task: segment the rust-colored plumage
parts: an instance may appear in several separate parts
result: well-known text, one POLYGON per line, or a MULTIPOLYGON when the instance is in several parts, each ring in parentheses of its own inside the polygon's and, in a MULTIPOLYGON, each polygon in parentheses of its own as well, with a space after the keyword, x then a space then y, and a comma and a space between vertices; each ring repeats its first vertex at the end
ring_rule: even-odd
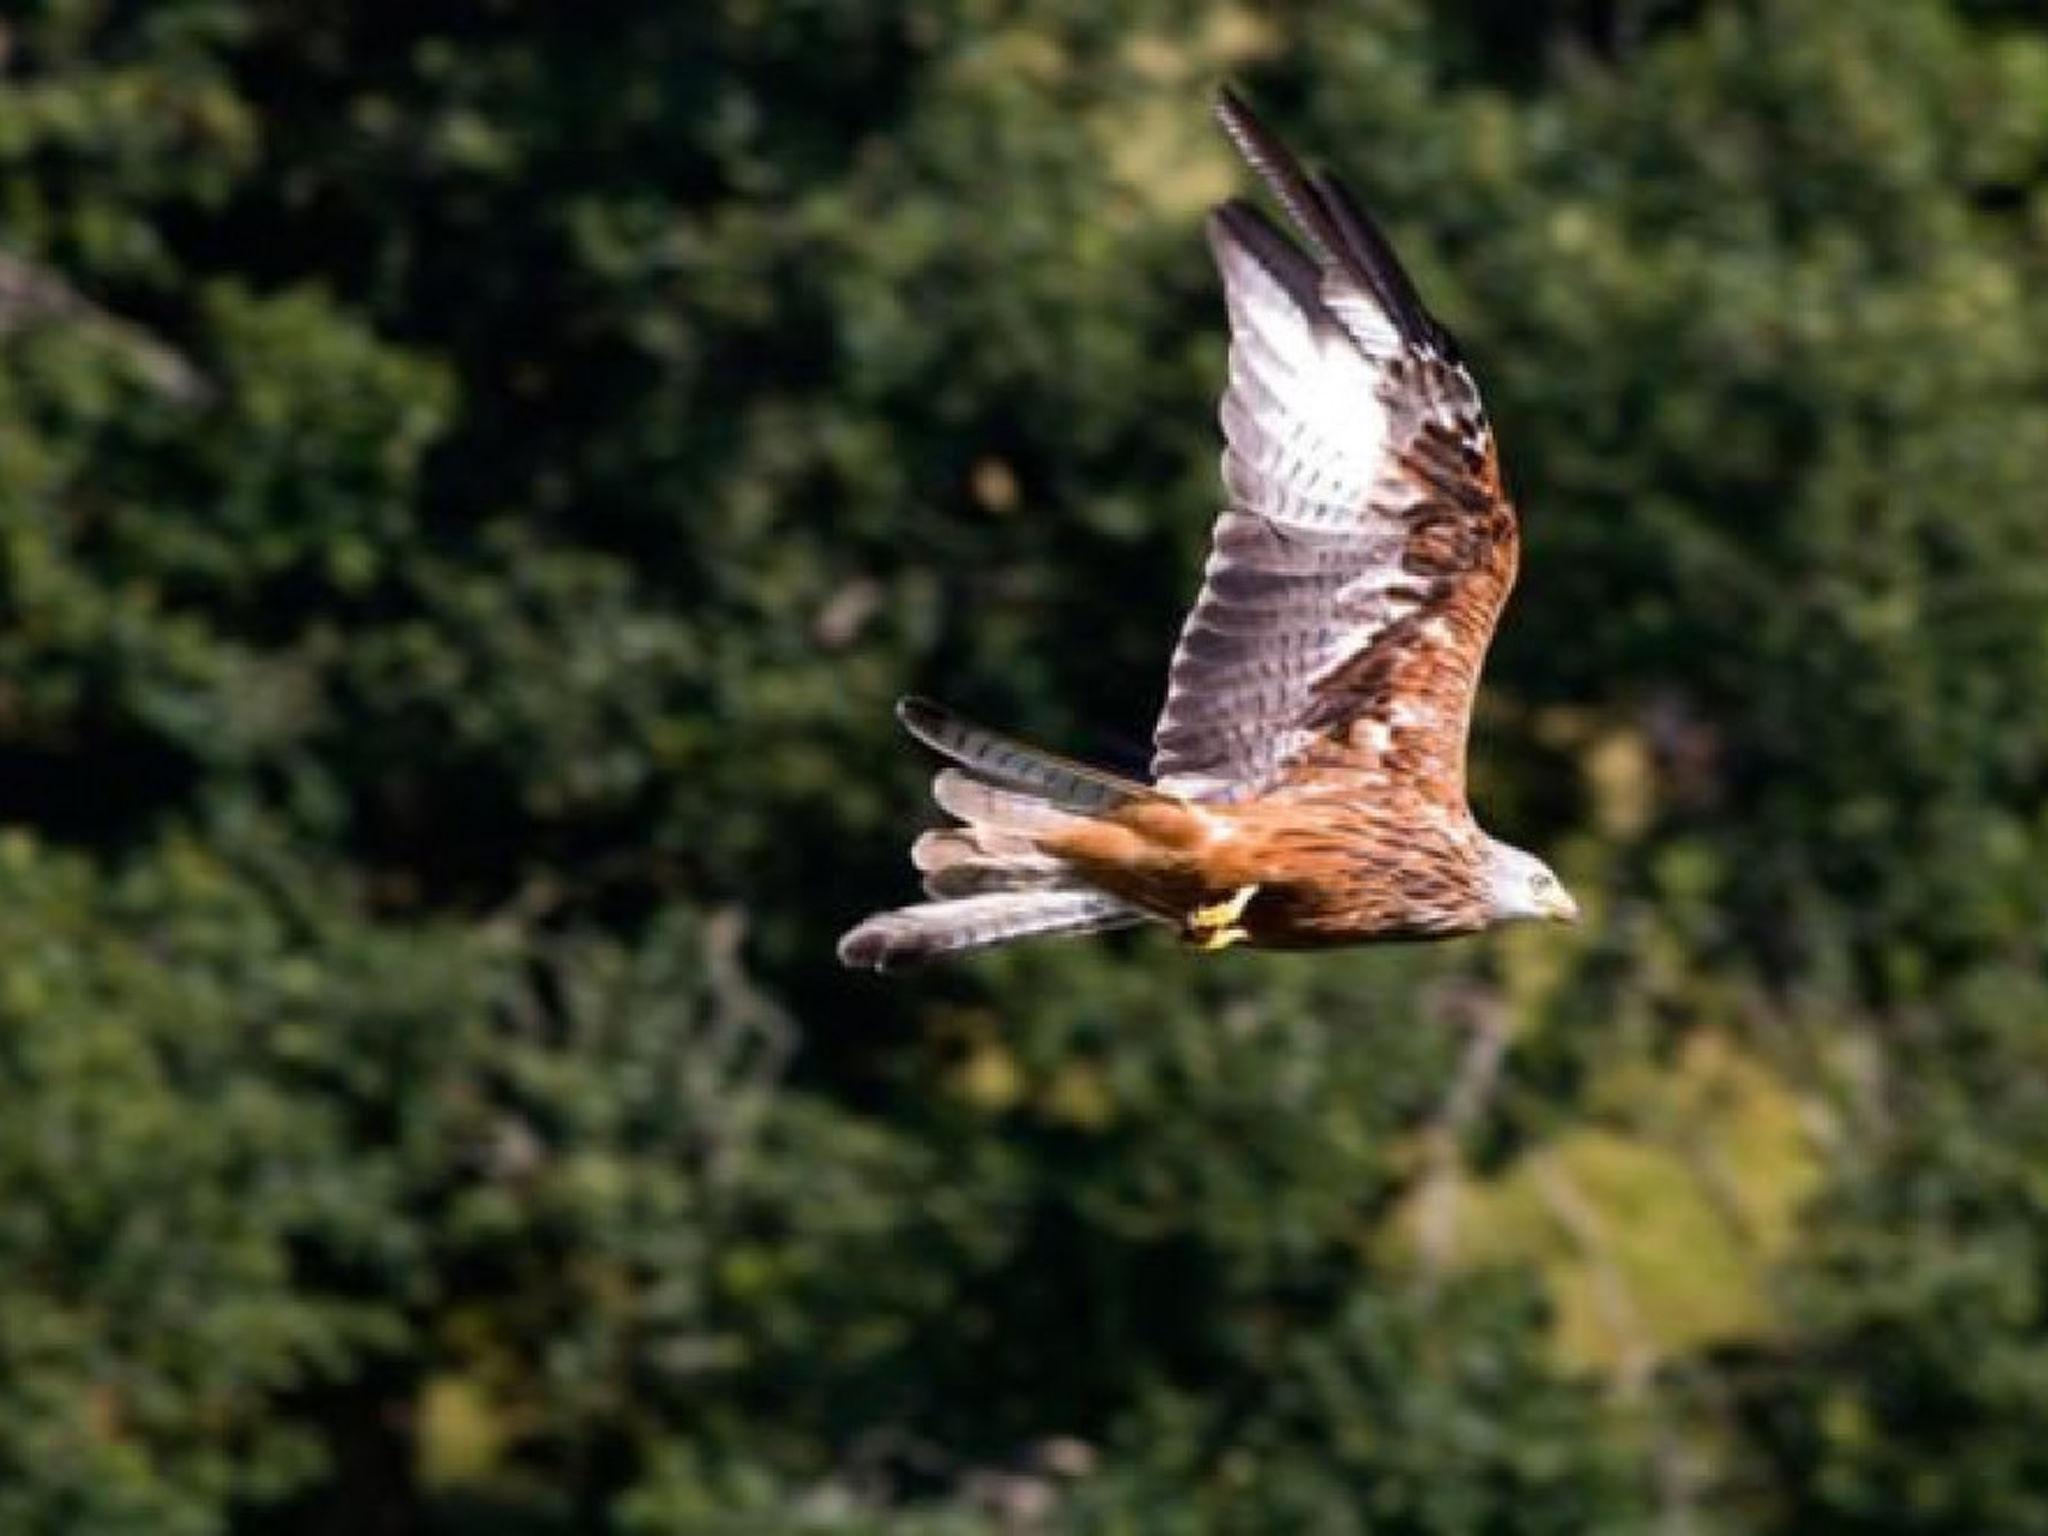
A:
POLYGON ((1228 504, 1216 523, 1204 583, 1179 640, 1155 737, 1152 784, 1120 779, 1003 739, 916 700, 898 710, 909 730, 955 763, 939 775, 934 794, 959 825, 923 836, 912 853, 932 901, 867 919, 840 943, 845 963, 886 969, 1033 935, 1093 932, 1150 921, 1174 924, 1196 946, 1297 948, 1470 933, 1513 918, 1570 918, 1576 908, 1541 862, 1486 835, 1465 801, 1466 738, 1483 659, 1517 573, 1518 530, 1479 393, 1451 338, 1428 314, 1381 232, 1335 180, 1308 174, 1228 91, 1216 108, 1223 127, 1290 217, 1305 251, 1249 204, 1233 200, 1211 215, 1208 236, 1223 279, 1231 326, 1229 382, 1221 405, 1228 504))

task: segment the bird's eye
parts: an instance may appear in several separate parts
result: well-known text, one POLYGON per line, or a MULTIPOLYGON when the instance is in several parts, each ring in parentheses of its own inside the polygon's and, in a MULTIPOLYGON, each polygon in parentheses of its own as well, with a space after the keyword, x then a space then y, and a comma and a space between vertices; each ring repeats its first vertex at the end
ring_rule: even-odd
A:
POLYGON ((1555 883, 1554 879, 1549 873, 1538 873, 1531 879, 1532 890, 1543 891, 1550 889, 1555 883))

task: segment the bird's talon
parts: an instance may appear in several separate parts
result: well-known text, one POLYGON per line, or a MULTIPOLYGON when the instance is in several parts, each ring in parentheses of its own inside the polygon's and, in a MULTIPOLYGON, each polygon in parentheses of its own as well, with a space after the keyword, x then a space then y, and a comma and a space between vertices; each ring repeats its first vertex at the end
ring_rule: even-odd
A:
POLYGON ((1223 901, 1195 908, 1188 913, 1184 925, 1184 937, 1192 947, 1204 952, 1218 951, 1249 938, 1249 932, 1237 923, 1259 889, 1258 884, 1247 884, 1223 901))
POLYGON ((1257 884, 1248 884, 1239 888, 1228 898, 1223 901, 1194 909, 1187 918, 1188 927, 1200 930, 1225 927, 1237 921, 1260 888, 1257 884))

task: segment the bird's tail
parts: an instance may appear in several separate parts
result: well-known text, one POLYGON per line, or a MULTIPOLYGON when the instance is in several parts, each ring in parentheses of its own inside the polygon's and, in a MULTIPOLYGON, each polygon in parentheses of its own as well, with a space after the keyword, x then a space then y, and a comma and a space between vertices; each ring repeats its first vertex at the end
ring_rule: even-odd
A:
POLYGON ((1040 840, 1088 817, 1156 793, 1145 785, 1054 756, 970 724, 929 701, 912 698, 898 703, 897 717, 911 734, 953 762, 934 778, 933 798, 958 824, 921 834, 911 849, 912 862, 922 875, 927 902, 871 916, 840 940, 837 956, 848 967, 897 970, 1030 937, 1083 935, 1134 925, 1148 918, 1142 910, 1088 885, 1063 861, 1042 851, 1040 840))

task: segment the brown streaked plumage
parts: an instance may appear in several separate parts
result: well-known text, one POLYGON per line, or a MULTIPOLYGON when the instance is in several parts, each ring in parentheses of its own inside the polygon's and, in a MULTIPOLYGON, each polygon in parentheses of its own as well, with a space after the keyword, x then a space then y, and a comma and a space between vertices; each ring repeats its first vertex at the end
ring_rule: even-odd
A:
POLYGON ((1216 106, 1223 128, 1290 217, 1304 251, 1247 202, 1225 203, 1208 222, 1231 322, 1230 377, 1221 405, 1228 504, 1216 523, 1203 585, 1173 656, 1148 785, 1089 769, 971 726, 920 700, 898 707, 907 729, 955 763, 937 777, 934 796, 959 825, 923 835, 912 852, 931 901, 867 919, 840 942, 845 964, 887 969, 1026 937, 1168 922, 1198 947, 1310 948, 1368 941, 1449 937, 1521 918, 1572 919, 1577 909, 1541 861, 1482 832, 1466 803, 1465 745, 1482 664, 1518 570, 1518 526, 1479 393, 1450 336, 1429 316, 1383 234, 1334 179, 1308 174, 1227 90, 1216 106))

